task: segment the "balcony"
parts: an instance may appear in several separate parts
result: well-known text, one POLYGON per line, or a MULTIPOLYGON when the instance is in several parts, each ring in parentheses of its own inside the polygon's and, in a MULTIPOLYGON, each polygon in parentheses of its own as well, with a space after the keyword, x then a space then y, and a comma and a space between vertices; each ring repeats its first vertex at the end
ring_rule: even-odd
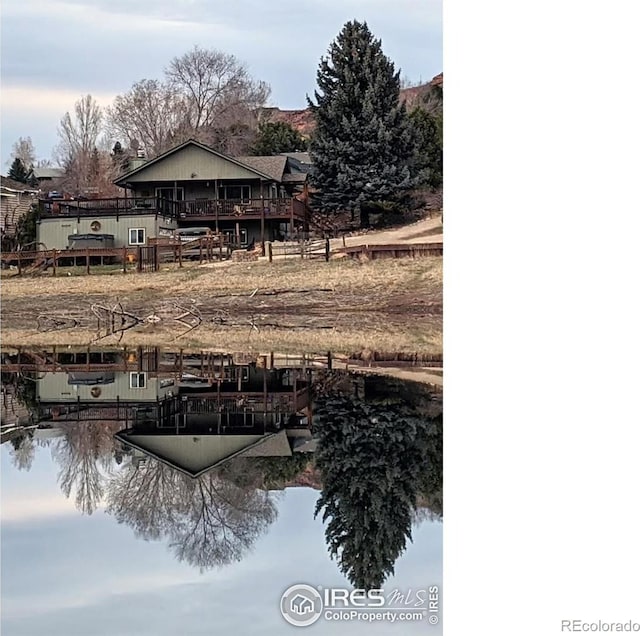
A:
POLYGON ((305 204, 297 199, 287 198, 265 198, 245 200, 215 200, 205 199, 178 201, 156 198, 129 198, 118 197, 113 198, 82 200, 40 199, 40 213, 42 218, 61 217, 86 217, 154 214, 161 216, 168 216, 178 220, 211 221, 218 220, 261 219, 304 220, 306 212, 305 204))

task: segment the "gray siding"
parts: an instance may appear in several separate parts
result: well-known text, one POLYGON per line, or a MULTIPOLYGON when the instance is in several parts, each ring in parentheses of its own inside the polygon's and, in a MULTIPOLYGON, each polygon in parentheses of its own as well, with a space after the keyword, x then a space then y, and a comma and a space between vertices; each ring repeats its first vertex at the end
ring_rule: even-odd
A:
POLYGON ((256 173, 196 146, 190 146, 165 158, 157 163, 146 167, 136 174, 127 178, 127 183, 131 184, 154 181, 169 182, 194 179, 203 180, 230 179, 250 179, 261 178, 256 173))
POLYGON ((166 217, 145 214, 141 215, 119 216, 101 216, 81 218, 73 217, 59 217, 42 219, 38 226, 38 241, 45 244, 47 249, 56 249, 63 250, 68 248, 68 236, 74 234, 114 234, 114 247, 129 247, 129 228, 144 228, 146 232, 146 241, 159 235, 164 228, 164 234, 171 233, 177 226, 176 222, 166 217), (95 221, 99 221, 101 227, 97 232, 91 231, 91 224, 95 221))
MULTIPOLYGON (((235 179, 222 182, 217 180, 203 181, 196 181, 192 180, 186 181, 177 180, 177 187, 183 189, 185 200, 205 199, 210 200, 221 198, 218 194, 220 186, 244 185, 250 187, 250 198, 259 198, 263 196, 267 198, 278 196, 278 190, 272 188, 272 182, 262 182, 258 179, 235 179)), ((138 197, 156 197, 156 188, 173 188, 175 184, 159 181, 146 181, 138 183, 131 183, 132 188, 138 197)))

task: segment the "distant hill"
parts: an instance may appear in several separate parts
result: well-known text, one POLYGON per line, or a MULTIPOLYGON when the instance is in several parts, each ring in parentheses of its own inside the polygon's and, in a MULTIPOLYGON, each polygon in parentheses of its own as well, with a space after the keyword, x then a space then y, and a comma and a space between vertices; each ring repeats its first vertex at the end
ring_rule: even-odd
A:
MULTIPOLYGON (((437 111, 442 108, 443 73, 439 73, 429 82, 418 86, 401 89, 400 94, 400 100, 405 102, 409 110, 418 105, 427 94, 433 94, 429 110, 437 111)), ((303 136, 309 136, 313 130, 315 125, 310 108, 295 110, 283 110, 277 107, 263 109, 264 118, 274 122, 287 122, 303 136)))

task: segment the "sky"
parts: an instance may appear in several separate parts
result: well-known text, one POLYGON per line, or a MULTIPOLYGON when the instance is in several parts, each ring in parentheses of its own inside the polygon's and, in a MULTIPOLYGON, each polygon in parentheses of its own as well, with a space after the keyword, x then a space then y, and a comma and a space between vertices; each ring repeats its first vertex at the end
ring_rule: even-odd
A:
MULTIPOLYGON (((278 610, 281 593, 291 585, 299 583, 351 588, 328 555, 321 520, 312 518, 318 493, 310 488, 294 488, 278 494, 278 517, 241 562, 206 573, 176 561, 163 541, 149 542, 135 537, 132 529, 99 510, 89 517, 76 512, 73 502, 65 498, 56 482, 57 468, 48 448, 38 448, 30 472, 18 471, 12 464, 7 443, 1 448, 2 502, 2 634, 9 636, 157 636, 181 634, 192 636, 222 633, 280 635, 284 633, 299 633, 299 629, 285 624, 278 610)), ((423 589, 442 582, 442 523, 425 521, 413 529, 413 541, 396 563, 395 575, 385 582, 385 590, 423 589)), ((338 634, 369 636, 395 634, 441 635, 441 629, 421 623, 378 624, 329 622, 323 619, 304 631, 313 635, 338 634)))
POLYGON ((76 100, 89 92, 104 107, 138 80, 160 78, 169 61, 197 46, 225 51, 245 62, 253 76, 272 85, 270 104, 287 110, 306 107, 305 95, 314 93, 317 64, 347 20, 366 21, 374 35, 382 40, 384 52, 409 80, 426 82, 442 71, 442 0, 296 0, 279 0, 276 4, 253 0, 211 3, 206 0, 138 0, 135 4, 124 0, 3 0, 1 11, 1 168, 5 175, 13 143, 20 137, 31 136, 38 159, 49 159, 57 142, 57 126, 64 113, 71 110, 76 100))

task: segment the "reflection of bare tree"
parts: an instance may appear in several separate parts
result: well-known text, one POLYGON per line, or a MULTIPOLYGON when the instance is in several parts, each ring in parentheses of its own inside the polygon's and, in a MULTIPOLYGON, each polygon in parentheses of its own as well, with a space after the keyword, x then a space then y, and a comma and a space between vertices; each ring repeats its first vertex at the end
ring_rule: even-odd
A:
POLYGON ((35 448, 36 446, 32 434, 25 434, 11 440, 12 449, 11 452, 13 465, 19 470, 30 471, 35 455, 35 448))
POLYGON ((171 547, 179 560, 201 568, 208 568, 241 560, 247 549, 252 546, 256 539, 276 517, 276 509, 273 501, 267 492, 253 489, 242 489, 227 481, 221 480, 215 474, 209 473, 194 481, 193 495, 185 515, 181 518, 171 538, 171 547))
POLYGON ((114 515, 118 522, 124 522, 131 526, 136 534, 146 539, 159 540, 177 521, 181 504, 190 497, 188 486, 181 473, 159 462, 149 459, 146 463, 136 468, 131 464, 124 464, 122 470, 115 474, 109 482, 107 490, 107 512, 114 515))
POLYGON ((211 472, 193 479, 154 460, 148 460, 137 468, 129 463, 111 479, 107 494, 107 512, 114 515, 118 522, 128 524, 144 539, 168 538, 170 547, 179 560, 204 569, 239 561, 256 540, 276 518, 276 507, 269 493, 251 488, 241 488, 211 472))
POLYGON ((120 427, 114 423, 90 422, 61 423, 61 428, 65 429, 65 435, 55 442, 52 453, 60 466, 58 481, 65 496, 69 497, 74 489, 76 507, 84 513, 92 514, 102 499, 104 493, 105 475, 111 468, 111 458, 114 446, 113 433, 120 427))

